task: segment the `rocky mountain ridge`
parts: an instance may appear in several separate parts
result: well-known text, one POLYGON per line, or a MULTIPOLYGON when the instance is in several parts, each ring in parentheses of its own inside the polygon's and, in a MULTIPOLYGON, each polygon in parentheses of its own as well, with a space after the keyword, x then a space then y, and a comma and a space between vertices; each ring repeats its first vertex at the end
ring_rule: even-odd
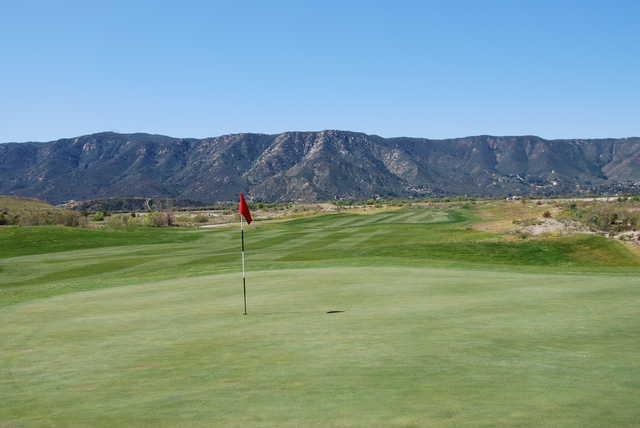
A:
POLYGON ((328 130, 317 132, 287 132, 273 135, 259 134, 236 134, 204 139, 178 138, 148 134, 122 134, 107 132, 41 143, 0 143, 0 194, 36 197, 56 203, 72 200, 113 197, 167 197, 206 202, 234 200, 239 191, 245 191, 254 199, 267 201, 349 199, 380 197, 413 197, 454 195, 487 196, 600 194, 640 190, 640 138, 547 140, 534 136, 478 136, 438 140, 419 138, 387 138, 355 132, 328 130))

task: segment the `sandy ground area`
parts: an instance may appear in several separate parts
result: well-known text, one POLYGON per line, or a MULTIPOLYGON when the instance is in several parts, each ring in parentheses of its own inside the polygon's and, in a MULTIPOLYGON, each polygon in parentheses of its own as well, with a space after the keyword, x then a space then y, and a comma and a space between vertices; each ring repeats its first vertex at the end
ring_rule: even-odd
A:
POLYGON ((543 218, 539 220, 539 223, 521 227, 520 226, 517 230, 521 232, 536 236, 546 234, 557 234, 564 235, 578 233, 592 233, 583 224, 569 220, 562 220, 562 221, 552 218, 543 218))

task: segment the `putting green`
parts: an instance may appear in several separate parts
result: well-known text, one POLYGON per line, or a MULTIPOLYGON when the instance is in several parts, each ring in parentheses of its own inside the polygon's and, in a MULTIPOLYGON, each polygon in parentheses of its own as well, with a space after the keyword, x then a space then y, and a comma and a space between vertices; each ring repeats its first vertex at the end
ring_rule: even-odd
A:
POLYGON ((227 272, 238 261, 236 231, 205 232, 200 240, 177 240, 175 244, 111 246, 7 258, 0 266, 5 304, 0 310, 0 425, 17 426, 345 426, 635 426, 640 420, 637 399, 640 388, 640 277, 634 274, 633 260, 615 258, 624 248, 589 240, 504 244, 495 236, 467 230, 468 217, 425 215, 423 223, 406 223, 413 217, 398 211, 398 223, 391 216, 367 217, 338 216, 259 226, 249 232, 249 242, 254 244, 249 273, 249 316, 242 316, 240 274, 227 272), (475 252, 495 244, 505 245, 511 255, 479 264, 475 252), (467 244, 471 249, 456 258, 446 256, 447 243, 467 244), (563 265, 540 264, 553 251, 563 256, 563 265), (598 255, 593 266, 580 262, 590 251, 598 255), (406 257, 407 248, 422 238, 424 244, 406 257), (446 249, 436 251, 428 243, 441 242, 446 249))

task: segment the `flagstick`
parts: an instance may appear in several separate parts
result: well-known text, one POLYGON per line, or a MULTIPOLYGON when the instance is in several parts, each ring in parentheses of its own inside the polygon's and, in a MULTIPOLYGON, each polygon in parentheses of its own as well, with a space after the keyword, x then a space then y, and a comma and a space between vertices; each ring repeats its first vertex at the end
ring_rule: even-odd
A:
POLYGON ((244 237, 244 232, 243 225, 244 223, 242 215, 240 215, 241 223, 241 242, 242 264, 242 271, 243 287, 244 307, 244 311, 243 315, 247 315, 246 293, 246 289, 245 266, 245 260, 244 237))

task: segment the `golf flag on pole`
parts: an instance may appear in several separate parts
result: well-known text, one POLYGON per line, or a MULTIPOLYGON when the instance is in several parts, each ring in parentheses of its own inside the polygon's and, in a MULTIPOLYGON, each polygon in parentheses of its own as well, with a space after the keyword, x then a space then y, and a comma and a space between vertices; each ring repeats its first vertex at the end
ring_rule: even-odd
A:
POLYGON ((249 225, 253 220, 247 203, 242 192, 241 191, 239 198, 239 208, 238 210, 240 215, 241 229, 241 246, 242 268, 243 291, 244 305, 244 310, 243 314, 247 316, 246 289, 245 262, 244 230, 243 224, 245 219, 249 225))

